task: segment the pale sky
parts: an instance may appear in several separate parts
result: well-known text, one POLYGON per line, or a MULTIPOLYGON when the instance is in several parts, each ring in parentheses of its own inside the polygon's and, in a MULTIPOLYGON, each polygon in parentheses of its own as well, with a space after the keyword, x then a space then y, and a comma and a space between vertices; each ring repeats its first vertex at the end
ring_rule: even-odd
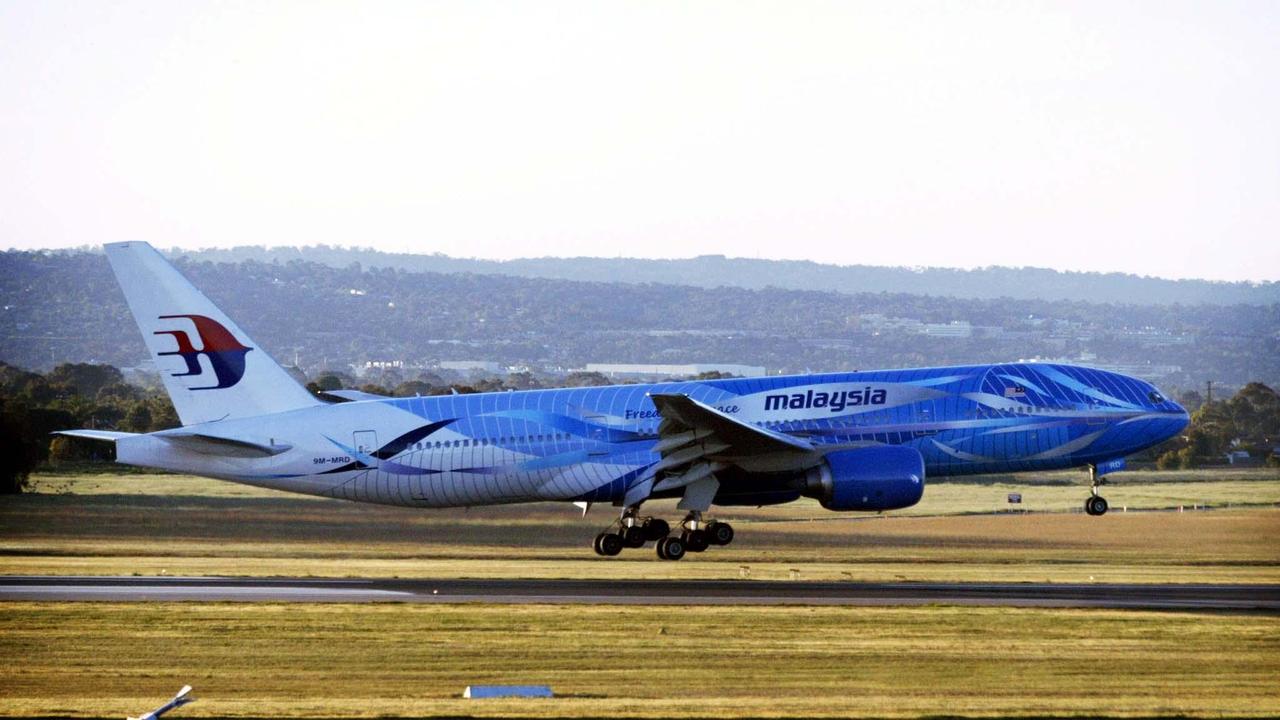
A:
POLYGON ((1280 2, 917 3, 715 2, 65 2, 5 0, 0 10, 0 247, 53 248, 134 239, 166 247, 328 244, 491 258, 557 255, 684 257, 709 253, 854 264, 968 267, 1009 265, 1237 280, 1280 280, 1280 2))

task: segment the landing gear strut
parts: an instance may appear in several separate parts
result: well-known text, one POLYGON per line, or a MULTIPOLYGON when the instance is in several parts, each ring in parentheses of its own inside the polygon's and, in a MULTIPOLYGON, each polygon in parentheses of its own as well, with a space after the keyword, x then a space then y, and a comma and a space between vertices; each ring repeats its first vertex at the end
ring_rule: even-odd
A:
POLYGON ((1091 516, 1100 516, 1105 514, 1108 509, 1108 504, 1105 498, 1099 495, 1099 486, 1105 483, 1105 479, 1098 476, 1096 465, 1091 464, 1089 467, 1091 486, 1090 490, 1091 494, 1086 500, 1084 506, 1085 512, 1091 516))

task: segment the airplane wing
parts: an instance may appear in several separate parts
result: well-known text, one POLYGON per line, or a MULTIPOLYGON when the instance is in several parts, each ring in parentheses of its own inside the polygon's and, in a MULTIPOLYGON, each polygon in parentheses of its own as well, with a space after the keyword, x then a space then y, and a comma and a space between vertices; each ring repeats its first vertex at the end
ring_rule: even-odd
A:
POLYGON ((813 451, 813 446, 808 442, 741 421, 682 394, 651 394, 650 398, 663 418, 659 428, 659 434, 662 439, 673 438, 685 433, 702 431, 712 434, 729 445, 734 455, 750 455, 781 451, 813 451))
POLYGON ((654 450, 663 458, 650 470, 655 480, 650 487, 641 486, 628 493, 627 502, 638 501, 652 492, 661 492, 684 488, 684 498, 679 505, 683 509, 706 510, 720 485, 714 474, 732 465, 759 470, 795 468, 811 464, 816 449, 807 441, 747 423, 682 394, 651 394, 651 399, 662 418, 658 430, 659 440, 654 450))

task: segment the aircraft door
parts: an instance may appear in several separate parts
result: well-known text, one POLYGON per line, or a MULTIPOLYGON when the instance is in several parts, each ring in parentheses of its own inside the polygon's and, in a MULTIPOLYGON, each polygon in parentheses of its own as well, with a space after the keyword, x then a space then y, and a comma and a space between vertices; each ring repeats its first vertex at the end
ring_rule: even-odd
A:
POLYGON ((353 447, 358 454, 365 456, 371 455, 378 450, 376 432, 371 430, 360 430, 353 433, 353 447))
POLYGON ((585 415, 583 419, 588 425, 590 429, 589 437, 592 440, 604 442, 608 441, 607 428, 607 417, 603 415, 594 414, 596 415, 585 415))

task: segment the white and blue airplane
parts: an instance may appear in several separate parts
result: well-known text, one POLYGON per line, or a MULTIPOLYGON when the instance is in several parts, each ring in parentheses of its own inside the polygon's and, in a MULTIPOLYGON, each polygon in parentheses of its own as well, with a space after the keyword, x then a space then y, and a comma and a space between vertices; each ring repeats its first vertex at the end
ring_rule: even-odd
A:
POLYGON ((771 505, 810 496, 832 511, 884 511, 912 506, 921 499, 927 477, 1088 467, 1093 486, 1084 508, 1091 516, 1106 513, 1107 503, 1097 492, 1103 475, 1123 467, 1124 457, 1178 434, 1189 420, 1186 411, 1141 379, 1072 365, 1023 363, 750 378, 394 399, 346 390, 328 393, 347 402, 325 401, 306 390, 148 244, 131 242, 106 245, 106 253, 183 426, 146 434, 70 429, 64 435, 113 441, 121 463, 307 494, 381 504, 434 508, 534 502, 611 503, 620 509, 618 520, 595 538, 595 552, 608 556, 655 541, 658 557, 671 560, 733 541, 731 525, 703 518, 712 506, 771 505), (678 497, 679 535, 661 518, 640 514, 646 500, 678 497))

